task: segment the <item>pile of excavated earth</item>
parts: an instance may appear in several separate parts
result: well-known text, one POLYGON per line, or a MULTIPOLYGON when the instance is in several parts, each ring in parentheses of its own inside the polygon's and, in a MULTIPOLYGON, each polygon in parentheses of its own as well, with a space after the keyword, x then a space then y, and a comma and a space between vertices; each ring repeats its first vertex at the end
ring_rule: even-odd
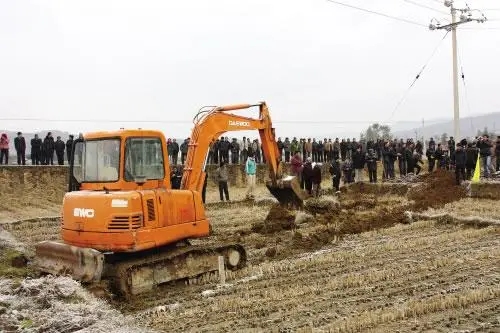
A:
POLYGON ((58 240, 60 222, 58 218, 34 219, 0 225, 0 331, 67 332, 81 331, 96 332, 138 332, 153 329, 161 331, 314 331, 362 331, 368 329, 375 331, 420 331, 436 328, 440 330, 500 327, 500 273, 494 269, 500 267, 499 246, 499 228, 495 221, 471 228, 424 216, 429 213, 444 209, 467 196, 467 187, 455 185, 454 174, 439 170, 431 174, 414 177, 403 183, 355 184, 344 188, 339 195, 333 195, 328 189, 322 197, 307 199, 302 210, 294 211, 284 209, 272 200, 261 200, 258 204, 238 203, 207 205, 207 213, 213 225, 213 235, 206 239, 193 240, 192 244, 213 244, 237 241, 247 249, 249 266, 241 271, 227 272, 227 285, 218 285, 213 281, 186 281, 169 284, 125 303, 107 290, 82 285, 66 277, 41 276, 31 268, 34 244, 42 240, 58 240))

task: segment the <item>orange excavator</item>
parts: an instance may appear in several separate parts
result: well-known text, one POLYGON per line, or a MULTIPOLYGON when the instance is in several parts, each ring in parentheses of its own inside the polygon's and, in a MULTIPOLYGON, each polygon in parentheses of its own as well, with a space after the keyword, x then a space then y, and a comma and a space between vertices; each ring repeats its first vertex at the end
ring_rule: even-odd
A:
POLYGON ((180 189, 172 189, 170 181, 170 168, 165 137, 161 132, 149 130, 125 130, 88 133, 82 138, 75 140, 69 171, 69 188, 63 199, 61 234, 62 241, 43 241, 36 245, 35 265, 43 272, 54 274, 67 274, 80 281, 88 283, 107 280, 118 294, 128 296, 150 291, 160 284, 180 279, 193 278, 218 270, 220 256, 224 258, 225 269, 234 270, 246 266, 246 252, 242 244, 192 245, 188 240, 210 236, 210 228, 201 195, 206 177, 205 171, 209 146, 226 131, 258 130, 262 144, 262 149, 269 168, 269 178, 266 182, 266 186, 282 205, 292 206, 301 205, 304 196, 296 178, 291 176, 284 177, 268 107, 265 102, 252 105, 248 104, 219 107, 203 107, 195 117, 180 189), (259 107, 259 119, 249 118, 228 112, 259 107))

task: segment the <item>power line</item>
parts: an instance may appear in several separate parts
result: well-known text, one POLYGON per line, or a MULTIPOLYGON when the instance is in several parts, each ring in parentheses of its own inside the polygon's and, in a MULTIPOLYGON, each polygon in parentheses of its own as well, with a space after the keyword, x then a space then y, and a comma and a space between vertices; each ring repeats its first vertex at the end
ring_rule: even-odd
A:
POLYGON ((337 4, 343 6, 373 14, 381 16, 395 20, 411 24, 420 26, 428 28, 427 27, 427 26, 423 24, 410 20, 404 18, 393 16, 383 13, 371 10, 364 8, 358 7, 340 2, 333 0, 326 0, 326 1, 337 4))
POLYGON ((400 107, 414 85, 417 80, 418 80, 425 69, 433 57, 444 40, 447 36, 449 32, 450 31, 447 31, 439 42, 438 44, 433 51, 431 55, 427 60, 421 69, 419 73, 418 73, 413 81, 406 91, 402 98, 401 98, 392 112, 390 117, 388 121, 389 122, 391 121, 395 113, 399 108, 400 107))
POLYGON ((428 9, 443 14, 447 14, 445 15, 449 14, 441 10, 433 8, 433 7, 428 6, 415 2, 411 0, 402 0, 408 3, 412 4, 419 7, 428 9))
MULTIPOLYGON (((122 120, 100 119, 64 119, 56 118, 58 119, 44 118, 0 118, 0 121, 30 121, 53 122, 67 122, 71 123, 78 122, 111 123, 151 123, 174 124, 193 124, 193 121, 181 120, 122 120)), ((346 121, 328 120, 317 121, 311 120, 285 120, 281 121, 277 120, 273 120, 273 123, 292 124, 324 124, 322 123, 331 124, 360 124, 380 122, 377 120, 344 120, 346 121)), ((401 121, 401 123, 412 123, 415 121, 401 121)))
POLYGON ((473 28, 475 27, 472 27, 468 28, 459 28, 459 30, 500 30, 500 27, 481 27, 473 28))

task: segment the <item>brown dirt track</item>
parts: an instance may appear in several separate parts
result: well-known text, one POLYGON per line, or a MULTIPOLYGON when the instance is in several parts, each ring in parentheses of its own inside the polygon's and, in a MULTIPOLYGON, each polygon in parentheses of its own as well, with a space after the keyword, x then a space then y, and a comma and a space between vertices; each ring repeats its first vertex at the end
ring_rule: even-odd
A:
MULTIPOLYGON (((113 305, 127 315, 134 317, 137 324, 160 331, 177 332, 211 331, 220 332, 361 332, 447 332, 458 330, 500 332, 500 227, 473 228, 430 220, 405 224, 404 210, 426 211, 431 205, 431 211, 454 209, 464 216, 468 204, 476 206, 478 201, 462 198, 461 189, 449 182, 448 175, 434 175, 435 179, 426 179, 435 186, 388 187, 370 188, 361 194, 354 187, 343 193, 334 208, 325 210, 322 202, 305 208, 312 216, 300 222, 288 217, 280 228, 262 228, 273 203, 268 200, 257 204, 214 204, 207 209, 215 234, 206 240, 197 240, 192 243, 238 241, 247 248, 250 267, 228 276, 228 285, 222 287, 210 282, 188 285, 181 283, 163 286, 151 294, 144 295, 129 303, 110 301, 113 305), (427 197, 438 198, 435 206, 427 197), (422 189, 426 189, 428 197, 421 196, 422 189), (459 194, 455 196, 444 194, 452 192, 459 194)), ((58 219, 42 219, 4 225, 7 230, 30 249, 33 244, 43 239, 58 239, 58 219)), ((482 202, 481 209, 469 210, 478 216, 500 218, 495 212, 497 201, 482 202)), ((280 221, 280 214, 270 214, 274 219, 280 221)))

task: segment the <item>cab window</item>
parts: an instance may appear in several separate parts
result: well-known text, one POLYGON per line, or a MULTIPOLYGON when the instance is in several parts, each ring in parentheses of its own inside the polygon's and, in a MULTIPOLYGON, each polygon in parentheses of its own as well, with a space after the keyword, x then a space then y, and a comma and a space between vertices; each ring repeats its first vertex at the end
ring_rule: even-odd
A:
POLYGON ((142 138, 127 138, 125 146, 125 158, 124 179, 127 181, 134 181, 137 177, 141 178, 143 177, 149 180, 159 180, 164 178, 164 164, 161 140, 157 138, 140 137, 142 138))
POLYGON ((79 183, 86 182, 113 182, 118 181, 119 169, 120 139, 98 139, 79 142, 75 145, 74 159, 73 174, 75 178, 79 183))

